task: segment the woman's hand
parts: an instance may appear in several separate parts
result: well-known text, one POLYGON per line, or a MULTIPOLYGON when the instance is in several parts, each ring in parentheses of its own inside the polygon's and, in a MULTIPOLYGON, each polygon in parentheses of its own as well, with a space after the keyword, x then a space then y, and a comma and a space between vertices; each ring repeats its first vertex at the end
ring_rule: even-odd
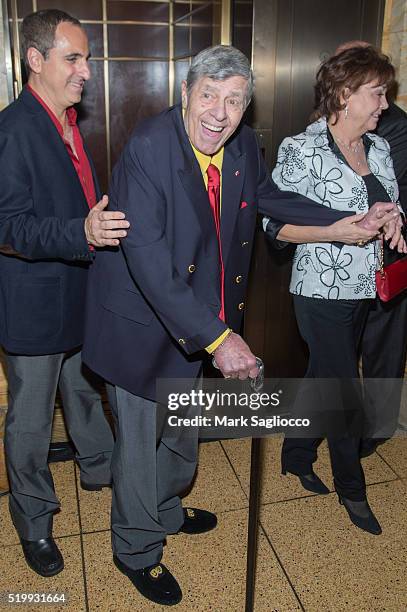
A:
POLYGON ((390 240, 389 247, 393 249, 397 248, 398 253, 406 253, 407 249, 404 237, 403 238, 402 231, 404 222, 400 214, 397 219, 396 218, 387 223, 383 227, 384 237, 386 240, 390 240))
POLYGON ((407 254, 407 245, 405 240, 403 236, 401 236, 397 244, 397 250, 400 254, 401 253, 407 254))

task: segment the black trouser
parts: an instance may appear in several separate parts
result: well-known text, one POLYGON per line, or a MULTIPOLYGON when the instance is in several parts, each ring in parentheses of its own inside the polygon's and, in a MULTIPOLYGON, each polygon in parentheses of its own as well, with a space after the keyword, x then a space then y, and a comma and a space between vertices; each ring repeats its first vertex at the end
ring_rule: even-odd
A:
POLYGON ((392 436, 396 428, 399 415, 407 346, 407 292, 384 304, 377 298, 370 308, 362 340, 362 367, 363 371, 366 415, 367 421, 367 435, 384 438, 388 438, 392 436))
MULTIPOLYGON (((329 300, 294 296, 294 304, 297 321, 301 335, 308 345, 310 355, 306 378, 327 378, 340 379, 352 385, 352 381, 358 378, 358 347, 372 300, 329 300)), ((333 436, 327 436, 335 487, 340 495, 349 499, 362 500, 366 498, 365 480, 359 457, 360 437, 349 435, 343 432, 333 436)), ((282 451, 282 468, 297 474, 309 474, 317 457, 317 450, 322 438, 285 438, 282 451)))

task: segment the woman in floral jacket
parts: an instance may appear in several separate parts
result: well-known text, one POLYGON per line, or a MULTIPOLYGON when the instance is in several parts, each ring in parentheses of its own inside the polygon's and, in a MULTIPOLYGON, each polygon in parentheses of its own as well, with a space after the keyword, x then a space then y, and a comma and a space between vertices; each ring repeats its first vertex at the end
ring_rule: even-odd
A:
MULTIPOLYGON (((338 429, 335 435, 327 434, 336 491, 353 523, 360 528, 377 535, 381 533, 381 528, 367 501, 364 475, 359 456, 360 431, 347 430, 344 424, 352 414, 361 413, 360 389, 355 388, 355 381, 358 377, 358 347, 370 305, 376 296, 375 275, 378 251, 378 241, 376 236, 371 240, 350 244, 335 242, 330 228, 283 225, 277 239, 298 244, 294 257, 290 287, 300 332, 309 347, 307 378, 334 379, 342 384, 332 383, 330 400, 325 396, 324 410, 330 407, 338 429)), ((307 127, 304 133, 284 139, 279 149, 277 165, 273 172, 273 179, 280 189, 300 193, 330 208, 364 214, 376 202, 398 202, 398 190, 388 143, 373 133, 382 111, 387 108, 386 92, 394 77, 394 70, 387 57, 379 53, 372 47, 347 49, 326 61, 318 71, 316 87, 316 121, 307 127)), ((305 488, 317 493, 329 493, 328 489, 314 472, 312 466, 316 459, 320 438, 285 438, 282 453, 283 473, 289 472, 298 476, 305 488)), ((401 251, 406 249, 404 241, 397 232, 390 245, 401 251)), ((401 223, 395 206, 395 221, 401 223)), ((385 224, 384 233, 390 230, 385 224)))

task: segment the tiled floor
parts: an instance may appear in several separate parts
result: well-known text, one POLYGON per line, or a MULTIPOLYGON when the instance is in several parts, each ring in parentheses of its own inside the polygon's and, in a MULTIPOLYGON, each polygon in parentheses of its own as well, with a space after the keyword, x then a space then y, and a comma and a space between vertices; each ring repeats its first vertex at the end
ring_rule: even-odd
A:
MULTIPOLYGON (((299 609, 308 612, 407 612, 407 437, 394 439, 379 447, 379 451, 364 461, 369 499, 383 527, 381 537, 370 536, 354 527, 333 493, 324 497, 308 494, 293 476, 281 476, 279 472, 280 437, 265 441, 264 468, 255 607, 256 612, 294 612, 299 609)), ((0 592, 66 592, 69 602, 62 606, 18 606, 29 612, 39 610, 129 612, 163 611, 168 608, 155 605, 140 597, 125 577, 116 570, 111 559, 109 524, 110 491, 84 492, 79 488, 74 465, 69 462, 52 465, 57 492, 61 501, 61 512, 55 517, 54 532, 65 559, 65 570, 55 578, 40 578, 26 566, 8 513, 6 496, 0 498, 0 592)), ((186 504, 204 507, 218 513, 219 524, 215 531, 201 536, 169 536, 163 559, 180 581, 184 595, 183 602, 175 608, 181 612, 244 612, 244 600, 250 447, 250 440, 203 443, 200 449, 200 468, 194 488, 186 499, 186 504)), ((332 480, 326 446, 321 446, 316 470, 332 490, 332 480)))

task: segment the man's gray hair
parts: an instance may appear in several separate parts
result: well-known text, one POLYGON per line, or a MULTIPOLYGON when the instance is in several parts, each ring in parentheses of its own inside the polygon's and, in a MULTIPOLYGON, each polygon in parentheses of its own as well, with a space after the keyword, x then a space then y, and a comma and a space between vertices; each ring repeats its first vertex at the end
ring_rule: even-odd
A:
POLYGON ((187 90, 189 95, 197 80, 203 77, 207 77, 217 80, 223 80, 235 76, 241 76, 247 80, 247 88, 245 102, 248 106, 252 96, 254 79, 249 61, 245 55, 233 46, 221 45, 216 46, 209 47, 198 53, 192 61, 187 76, 187 90))

